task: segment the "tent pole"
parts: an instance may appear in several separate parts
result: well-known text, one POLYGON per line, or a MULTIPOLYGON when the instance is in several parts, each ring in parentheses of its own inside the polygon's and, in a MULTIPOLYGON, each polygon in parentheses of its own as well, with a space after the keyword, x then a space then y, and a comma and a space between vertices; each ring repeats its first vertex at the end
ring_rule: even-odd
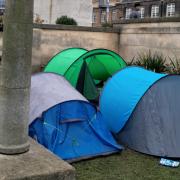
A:
POLYGON ((32 43, 33 12, 33 0, 6 0, 5 8, 6 7, 4 22, 3 43, 3 51, 0 76, 0 153, 9 154, 13 154, 22 153, 28 151, 29 147, 28 138, 28 130, 29 108, 29 93, 30 85, 31 65, 32 43))

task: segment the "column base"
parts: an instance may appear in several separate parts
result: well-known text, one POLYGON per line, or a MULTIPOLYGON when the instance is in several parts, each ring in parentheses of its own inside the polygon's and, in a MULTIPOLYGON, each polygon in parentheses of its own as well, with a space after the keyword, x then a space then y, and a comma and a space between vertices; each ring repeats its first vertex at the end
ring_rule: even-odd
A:
POLYGON ((28 151, 30 147, 29 142, 26 143, 21 145, 17 145, 7 146, 0 145, 0 153, 2 154, 11 155, 24 153, 28 151))

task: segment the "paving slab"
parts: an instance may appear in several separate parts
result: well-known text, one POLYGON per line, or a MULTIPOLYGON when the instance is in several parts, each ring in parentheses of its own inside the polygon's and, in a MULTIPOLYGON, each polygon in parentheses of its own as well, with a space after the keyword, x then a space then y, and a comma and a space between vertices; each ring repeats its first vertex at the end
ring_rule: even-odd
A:
POLYGON ((29 140, 30 144, 30 150, 27 152, 22 154, 16 155, 6 155, 0 154, 0 180, 75 180, 75 170, 71 165, 64 161, 59 158, 30 138, 29 140))

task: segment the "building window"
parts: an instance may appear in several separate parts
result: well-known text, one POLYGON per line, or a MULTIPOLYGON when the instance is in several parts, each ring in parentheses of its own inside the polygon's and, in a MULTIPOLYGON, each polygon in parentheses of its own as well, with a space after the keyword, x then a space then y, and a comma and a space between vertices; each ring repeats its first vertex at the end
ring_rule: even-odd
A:
POLYGON ((139 10, 139 16, 140 18, 144 18, 144 15, 145 11, 144 7, 140 7, 139 10))
POLYGON ((92 19, 93 23, 96 23, 97 17, 96 19, 96 14, 97 13, 93 12, 93 18, 92 19))
POLYGON ((168 5, 167 3, 166 16, 167 17, 171 17, 175 16, 175 3, 169 3, 168 5))
POLYGON ((117 19, 117 10, 113 10, 112 13, 112 21, 116 21, 117 19))
POLYGON ((130 8, 126 8, 126 12, 125 17, 126 19, 130 19, 130 16, 132 12, 132 9, 130 8))
POLYGON ((100 5, 102 6, 106 6, 107 4, 107 0, 100 0, 100 5))
POLYGON ((106 21, 106 11, 102 11, 101 14, 101 23, 105 23, 106 21))
POLYGON ((159 17, 159 6, 157 5, 153 5, 151 9, 151 18, 155 18, 159 17))

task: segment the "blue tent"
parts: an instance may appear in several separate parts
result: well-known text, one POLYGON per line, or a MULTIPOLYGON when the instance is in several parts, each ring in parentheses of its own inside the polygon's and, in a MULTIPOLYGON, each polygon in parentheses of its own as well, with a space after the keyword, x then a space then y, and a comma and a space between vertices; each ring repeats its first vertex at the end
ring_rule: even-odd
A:
POLYGON ((83 159, 101 155, 105 155, 120 151, 119 150, 123 148, 118 145, 104 123, 101 113, 97 112, 96 108, 92 105, 82 96, 61 76, 55 74, 49 73, 40 73, 40 74, 33 76, 31 81, 30 116, 29 135, 37 140, 41 144, 54 153, 63 159, 71 162, 83 159))
POLYGON ((100 110, 102 113, 104 117, 104 119, 108 127, 111 131, 115 133, 120 132, 128 120, 135 108, 137 104, 142 97, 149 88, 157 81, 163 77, 167 75, 163 74, 160 74, 145 70, 145 69, 138 67, 132 67, 134 66, 125 68, 114 75, 106 84, 102 92, 102 94, 100 98, 100 110))

